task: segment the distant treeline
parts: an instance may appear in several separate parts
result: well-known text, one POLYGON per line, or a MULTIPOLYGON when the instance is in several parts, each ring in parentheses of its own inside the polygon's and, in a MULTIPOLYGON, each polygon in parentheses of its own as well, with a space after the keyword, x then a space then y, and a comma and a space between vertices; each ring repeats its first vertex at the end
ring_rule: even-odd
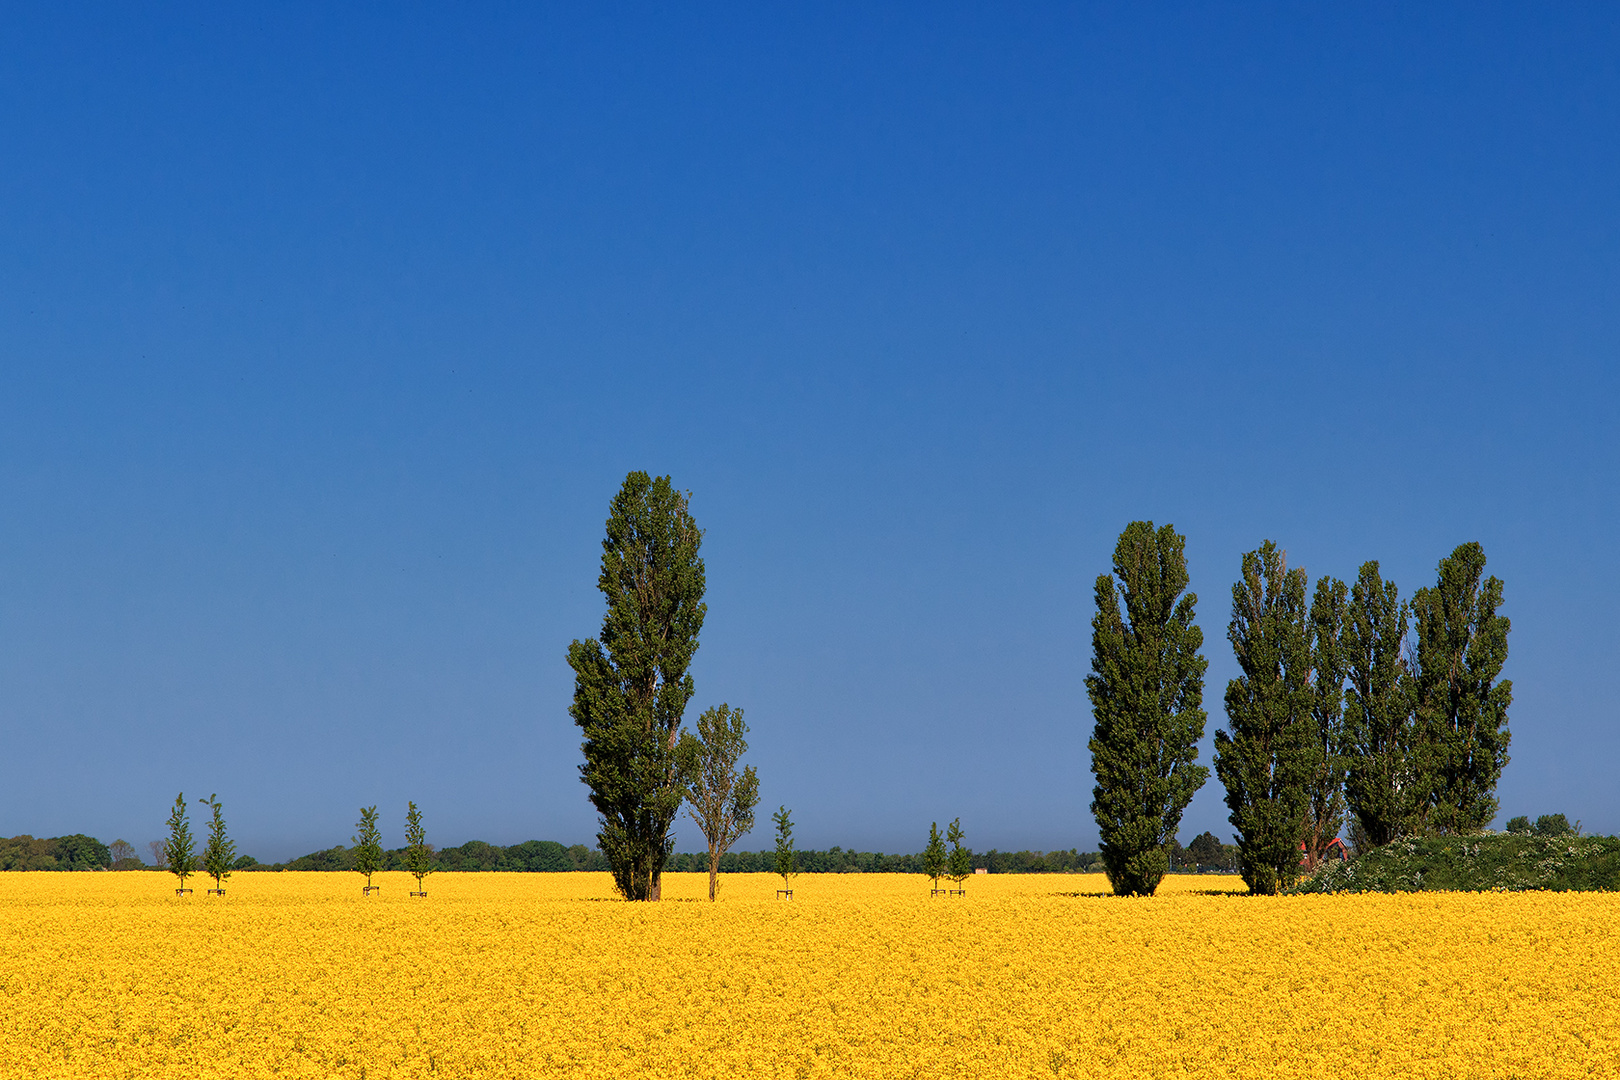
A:
POLYGON ((8 871, 85 870, 107 869, 112 865, 112 857, 108 847, 95 838, 80 834, 53 838, 36 838, 25 834, 0 841, 0 870, 8 871))
MULTIPOLYGON (((610 870, 601 851, 581 844, 566 846, 556 842, 532 840, 505 847, 476 840, 434 852, 435 869, 442 871, 555 872, 610 870)), ((128 855, 114 864, 110 848, 91 836, 77 835, 37 840, 29 835, 0 840, 0 870, 77 870, 153 868, 128 855)), ((992 874, 1102 872, 1101 853, 1069 850, 1002 852, 994 849, 973 855, 973 865, 992 874)), ((851 851, 836 846, 826 850, 796 851, 799 870, 808 873, 922 873, 922 855, 851 851)), ((280 863, 264 864, 247 855, 237 859, 232 868, 239 871, 354 871, 354 851, 340 845, 280 863)), ((720 860, 720 871, 728 873, 773 873, 775 851, 727 852, 720 860)), ((707 857, 704 853, 673 853, 664 865, 665 872, 707 872, 707 857)), ((1205 869, 1228 869, 1235 864, 1235 852, 1227 844, 1218 859, 1205 864, 1205 869)), ((405 870, 405 848, 385 852, 385 870, 405 870)), ((1172 848, 1174 870, 1197 869, 1179 843, 1172 848)))

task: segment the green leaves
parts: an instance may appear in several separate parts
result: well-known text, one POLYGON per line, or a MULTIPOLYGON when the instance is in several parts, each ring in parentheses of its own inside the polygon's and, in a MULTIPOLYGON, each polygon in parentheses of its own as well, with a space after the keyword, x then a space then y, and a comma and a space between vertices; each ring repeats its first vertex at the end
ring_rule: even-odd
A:
POLYGON ((1508 709, 1512 699, 1511 680, 1498 680, 1508 654, 1509 619, 1497 614, 1503 595, 1503 583, 1493 576, 1482 580, 1486 560, 1482 545, 1472 542, 1460 545, 1439 564, 1436 586, 1417 590, 1412 604, 1417 640, 1414 699, 1417 724, 1427 747, 1430 778, 1429 829, 1439 834, 1469 834, 1484 828, 1497 813, 1495 787, 1508 760, 1508 709))
POLYGON ((1348 683, 1344 726, 1347 759, 1346 792, 1348 804, 1371 845, 1382 846, 1403 835, 1416 835, 1420 830, 1426 802, 1427 758, 1413 719, 1412 690, 1404 654, 1410 613, 1395 584, 1382 580, 1377 561, 1363 563, 1352 591, 1342 639, 1348 683))
POLYGON ((944 875, 948 867, 948 859, 944 841, 937 827, 937 822, 931 822, 929 840, 922 854, 922 872, 932 879, 935 888, 937 888, 939 878, 944 875))
POLYGON ((945 837, 950 846, 950 853, 948 858, 947 875, 960 886, 965 879, 973 873, 972 852, 963 845, 965 835, 960 825, 960 818, 955 818, 949 826, 945 837))
POLYGON ((1208 777, 1208 769, 1196 764, 1197 747, 1206 723, 1201 694, 1207 662, 1200 654, 1203 632, 1193 623, 1196 595, 1184 592, 1188 582, 1183 539, 1169 524, 1156 531, 1151 522, 1132 522, 1121 535, 1113 557, 1114 576, 1102 575, 1096 580, 1092 672, 1085 681, 1096 725, 1089 745, 1096 782, 1091 810, 1098 820, 1103 858, 1113 890, 1120 895, 1151 895, 1168 867, 1167 845, 1174 837, 1187 804, 1208 777))
POLYGON ((1323 757, 1315 713, 1318 700, 1312 677, 1312 630, 1305 599, 1307 577, 1302 569, 1287 569, 1285 554, 1269 539, 1257 550, 1243 555, 1241 580, 1233 586, 1232 615, 1228 633, 1241 674, 1227 684, 1225 703, 1230 731, 1217 731, 1215 769, 1224 785, 1231 822, 1238 831, 1240 871, 1252 892, 1273 894, 1292 883, 1299 871, 1301 838, 1305 835, 1312 802, 1310 786, 1323 757))
POLYGON ((581 776, 600 815, 599 845, 612 866, 617 887, 627 899, 657 899, 660 870, 670 850, 669 832, 683 799, 676 733, 695 686, 688 670, 706 614, 704 564, 698 556, 702 535, 688 509, 688 496, 677 491, 666 476, 653 479, 643 472, 630 472, 610 506, 598 585, 607 602, 599 637, 571 643, 567 659, 575 674, 575 695, 569 714, 583 731, 581 776))
POLYGON ((747 728, 741 709, 732 710, 724 703, 699 715, 696 735, 683 730, 677 745, 679 770, 690 815, 704 833, 708 846, 711 902, 716 898, 719 859, 735 841, 752 828, 758 797, 758 778, 752 765, 738 775, 737 762, 747 750, 747 728))
POLYGON ((214 793, 207 799, 198 801, 211 807, 212 813, 209 830, 209 837, 202 859, 203 869, 215 882, 215 889, 221 888, 224 880, 229 878, 235 855, 234 843, 228 839, 222 812, 222 804, 214 793))
POLYGON ((168 822, 169 836, 163 847, 163 855, 167 868, 179 878, 180 887, 184 889, 185 879, 196 870, 195 844, 189 828, 186 802, 183 793, 178 794, 168 822))
POLYGON ((358 833, 351 839, 356 870, 365 876, 367 888, 370 886, 372 875, 382 869, 385 861, 378 821, 377 806, 360 808, 361 819, 357 826, 358 833))
POLYGON ((408 808, 406 832, 405 869, 417 879, 419 890, 423 878, 435 869, 432 848, 426 843, 421 814, 415 802, 408 802, 408 808))
POLYGON ((776 842, 774 862, 774 872, 784 877, 784 888, 786 888, 790 877, 798 873, 797 863, 792 836, 792 824, 789 811, 784 805, 771 816, 776 829, 776 842))

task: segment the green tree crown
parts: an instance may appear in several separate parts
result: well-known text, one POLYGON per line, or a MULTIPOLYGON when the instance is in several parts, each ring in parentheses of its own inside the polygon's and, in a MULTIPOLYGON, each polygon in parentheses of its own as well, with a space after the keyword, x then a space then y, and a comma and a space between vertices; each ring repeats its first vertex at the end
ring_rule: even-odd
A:
POLYGON ((1241 580, 1233 587, 1232 615, 1228 633, 1241 674, 1227 684, 1225 703, 1230 731, 1216 732, 1215 770, 1226 789, 1226 802, 1237 834, 1241 874, 1252 892, 1274 894, 1298 877, 1301 841, 1306 833, 1311 804, 1310 783, 1322 761, 1313 712, 1316 701, 1311 679, 1311 645, 1304 570, 1287 568, 1285 554, 1269 539, 1257 550, 1243 555, 1241 580))
POLYGON ((1209 773, 1195 761, 1207 718, 1202 706, 1203 677, 1208 663, 1200 654, 1203 634, 1194 622, 1197 595, 1184 592, 1188 583, 1183 539, 1169 524, 1157 530, 1149 521, 1128 524, 1115 547, 1112 573, 1096 579, 1092 671, 1085 680, 1096 726, 1088 744, 1095 780, 1091 810, 1098 822, 1104 866, 1116 895, 1151 895, 1168 869, 1167 847, 1177 833, 1182 813, 1209 773))
POLYGON ((661 870, 671 850, 670 830, 683 798, 676 735, 695 685, 688 671, 706 614, 704 565, 698 554, 703 536, 688 509, 689 496, 676 490, 668 477, 651 478, 644 472, 631 472, 609 506, 598 587, 608 603, 599 637, 571 643, 567 659, 576 676, 571 716, 584 733, 581 777, 600 816, 599 846, 612 867, 617 888, 627 900, 658 899, 661 870))
POLYGON ((222 803, 217 799, 217 792, 199 803, 210 806, 212 811, 208 838, 202 858, 203 871, 214 879, 216 889, 222 889, 223 882, 229 878, 236 855, 234 843, 228 838, 223 817, 222 803))
POLYGON ((376 804, 360 808, 361 819, 357 824, 357 834, 351 838, 356 870, 365 876, 366 886, 370 887, 373 874, 381 870, 385 862, 376 804))
POLYGON ((776 832, 776 841, 774 863, 774 872, 782 876, 784 880, 784 888, 788 887, 789 878, 798 873, 797 861, 792 836, 793 827, 788 809, 782 805, 772 816, 776 832))
POLYGON ((168 822, 169 836, 161 849, 167 869, 178 877, 180 887, 184 888, 186 878, 196 871, 195 844, 189 826, 186 802, 183 793, 178 794, 168 822))
POLYGON ((405 869, 416 878, 419 891, 424 877, 435 869, 432 847, 426 842, 421 813, 414 802, 408 802, 406 837, 407 845, 404 853, 405 869))
POLYGON ((758 777, 752 765, 738 773, 737 764, 748 748, 743 711, 724 704, 702 712, 697 723, 697 733, 682 731, 677 749, 684 792, 690 815, 706 837, 708 848, 711 902, 717 897, 719 860, 736 840, 752 829, 758 797, 758 777))

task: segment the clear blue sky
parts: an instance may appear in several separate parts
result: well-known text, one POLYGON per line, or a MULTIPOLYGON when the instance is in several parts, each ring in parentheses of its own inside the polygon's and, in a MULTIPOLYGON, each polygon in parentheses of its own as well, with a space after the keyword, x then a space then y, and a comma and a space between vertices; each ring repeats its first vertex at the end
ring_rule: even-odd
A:
MULTIPOLYGON (((564 650, 600 627, 597 562, 606 502, 629 469, 666 473, 692 492, 711 584, 693 711, 724 700, 747 710, 765 805, 792 807, 801 845, 919 850, 931 821, 961 816, 973 847, 1093 847, 1086 697, 1092 583, 1128 520, 1171 522, 1185 534, 1209 661, 1209 738, 1222 724, 1230 592, 1241 554, 1272 538, 1312 573, 1347 577, 1372 557, 1409 593, 1458 542, 1483 542, 1512 616, 1513 755, 1500 787, 1504 815, 1560 811, 1596 830, 1620 831, 1615 410, 1620 398, 1620 11, 1611 5, 1316 6, 603 7, 536 14, 527 6, 131 10, 127 5, 7 7, 0 35, 0 834, 157 838, 175 793, 220 794, 241 849, 270 860, 349 840, 360 804, 382 804, 389 844, 401 843, 406 799, 422 804, 432 842, 592 841, 564 650)), ((1231 831, 1213 779, 1189 809, 1181 836, 1231 831)))

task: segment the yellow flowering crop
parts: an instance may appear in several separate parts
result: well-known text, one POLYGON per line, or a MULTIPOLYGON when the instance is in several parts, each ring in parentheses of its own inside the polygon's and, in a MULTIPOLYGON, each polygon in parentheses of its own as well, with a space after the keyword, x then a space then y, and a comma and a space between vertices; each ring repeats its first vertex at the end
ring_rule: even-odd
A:
POLYGON ((1567 1077, 1620 1075, 1620 896, 1608 894, 1427 894, 1254 898, 1210 892, 1211 878, 1169 877, 1155 898, 1113 899, 1100 877, 1047 875, 970 877, 967 898, 929 899, 926 878, 885 875, 799 876, 791 903, 773 897, 780 878, 726 875, 718 904, 706 902, 706 875, 667 875, 662 904, 617 902, 606 874, 433 874, 427 900, 409 900, 406 874, 381 874, 382 894, 363 900, 357 874, 236 873, 226 897, 176 897, 167 874, 0 874, 0 1078, 235 1077, 1003 1077, 1567 1077))

